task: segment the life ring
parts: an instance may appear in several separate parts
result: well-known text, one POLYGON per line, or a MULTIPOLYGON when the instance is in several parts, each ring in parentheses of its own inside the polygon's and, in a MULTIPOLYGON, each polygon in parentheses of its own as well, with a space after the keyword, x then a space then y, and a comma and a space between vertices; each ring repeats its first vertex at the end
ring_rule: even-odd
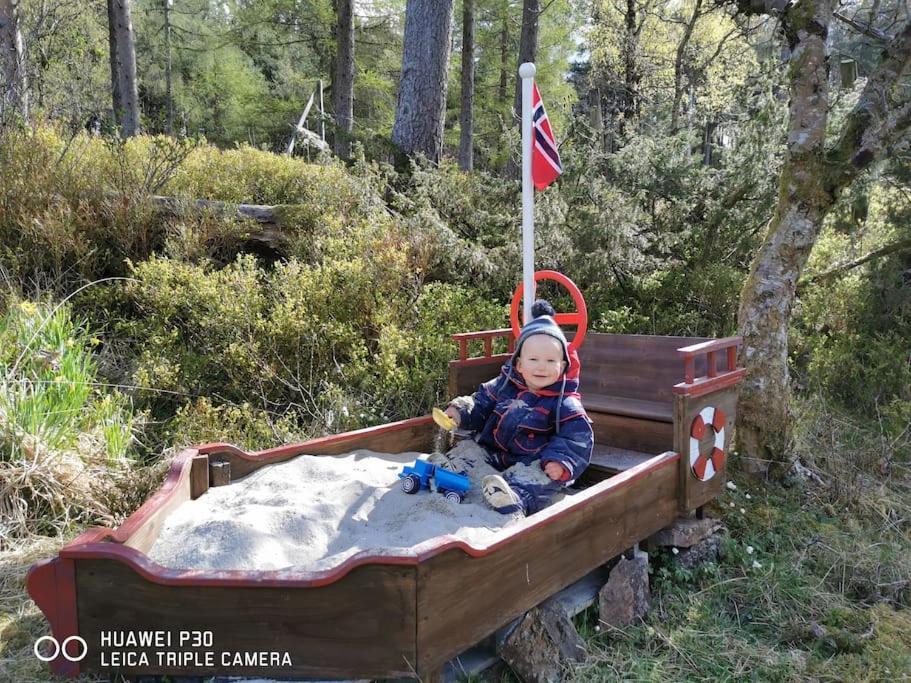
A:
POLYGON ((708 406, 702 409, 691 425, 690 446, 690 462, 693 473, 700 481, 708 481, 721 469, 725 460, 724 446, 725 440, 725 427, 726 417, 722 409, 708 406), (704 436, 707 428, 711 428, 714 433, 714 442, 711 452, 707 455, 700 454, 700 441, 704 436))
MULTIPOLYGON (((578 286, 569 278, 558 271, 544 270, 535 272, 534 277, 535 282, 543 280, 553 280, 564 286, 569 292, 572 297, 577 309, 576 313, 556 313, 555 322, 559 325, 577 325, 577 331, 569 346, 570 353, 580 347, 586 335, 588 323, 587 307, 578 286)), ((511 304, 510 318, 514 338, 518 339, 521 329, 519 322, 519 308, 524 292, 524 282, 520 282, 515 291, 511 304)))

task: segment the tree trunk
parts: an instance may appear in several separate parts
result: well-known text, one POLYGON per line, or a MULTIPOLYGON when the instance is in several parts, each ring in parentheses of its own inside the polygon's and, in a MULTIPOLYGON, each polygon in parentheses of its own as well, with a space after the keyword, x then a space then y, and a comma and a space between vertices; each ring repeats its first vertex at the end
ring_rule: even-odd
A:
POLYGON ((0 66, 2 77, 0 84, 0 122, 5 121, 11 112, 17 112, 24 121, 28 121, 29 113, 28 88, 23 41, 19 23, 20 19, 20 0, 0 0, 0 66))
MULTIPOLYGON (((529 63, 534 63, 536 59, 538 43, 538 28, 540 11, 539 0, 523 0, 523 10, 518 64, 529 63)), ((521 80, 515 73, 515 85, 514 109, 516 120, 521 122, 522 100, 521 80)))
POLYGON ((453 0, 407 0, 402 70, 392 141, 406 156, 421 152, 434 163, 438 162, 441 156, 450 40, 453 11, 453 0))
POLYGON ((460 148, 459 153, 459 166, 464 171, 471 171, 473 167, 473 112, 474 90, 474 0, 463 0, 462 51, 461 74, 460 148))
POLYGON ((700 17, 702 0, 696 0, 692 15, 689 21, 685 24, 684 33, 676 50, 674 68, 674 96, 671 117, 671 133, 676 133, 679 125, 679 114, 683 91, 683 70, 685 53, 692 36, 695 25, 700 17))
POLYGON ((797 283, 827 214, 841 190, 853 181, 862 170, 888 154, 898 154, 909 146, 907 132, 911 124, 911 103, 901 95, 898 85, 911 66, 911 23, 889 44, 834 145, 825 149, 825 134, 828 109, 828 71, 825 42, 835 0, 807 0, 789 8, 782 21, 790 45, 788 150, 780 177, 777 207, 741 294, 739 322, 744 341, 742 356, 748 374, 741 388, 736 432, 740 452, 748 457, 744 463, 753 472, 766 472, 770 464, 786 464, 790 441, 788 351, 788 332, 797 283))
POLYGON ((826 208, 834 200, 825 190, 825 132, 828 110, 828 67, 825 42, 835 0, 808 0, 796 22, 792 12, 784 17, 791 53, 788 69, 790 94, 787 155, 780 176, 777 207, 741 295, 739 321, 743 342, 743 355, 748 374, 741 387, 738 414, 737 434, 740 452, 749 458, 745 462, 750 471, 764 471, 771 462, 784 462, 790 441, 788 350, 789 324, 798 280, 818 235, 826 208))
POLYGON ((624 77, 624 91, 621 106, 622 118, 619 126, 622 133, 627 122, 638 119, 639 113, 639 85, 642 78, 638 68, 638 50, 639 34, 642 24, 637 22, 637 11, 636 0, 626 0, 625 25, 625 43, 623 47, 624 77))
POLYGON ((506 103, 508 85, 509 71, 509 20, 508 13, 504 13, 502 26, 500 34, 500 62, 498 92, 498 102, 506 103))
POLYGON ((113 111, 115 120, 124 139, 131 137, 139 132, 139 111, 134 36, 131 18, 131 0, 108 0, 109 36, 112 88, 113 111))
POLYGON ((350 157, 351 133, 353 129, 353 90, 354 68, 354 41, 353 0, 337 0, 337 25, 336 29, 337 51, 332 91, 336 128, 334 150, 339 157, 346 159, 350 157))
POLYGON ((165 71, 166 83, 167 116, 166 129, 167 135, 173 135, 174 123, 173 89, 172 66, 171 37, 170 8, 171 0, 163 0, 164 20, 166 51, 166 67, 165 71))

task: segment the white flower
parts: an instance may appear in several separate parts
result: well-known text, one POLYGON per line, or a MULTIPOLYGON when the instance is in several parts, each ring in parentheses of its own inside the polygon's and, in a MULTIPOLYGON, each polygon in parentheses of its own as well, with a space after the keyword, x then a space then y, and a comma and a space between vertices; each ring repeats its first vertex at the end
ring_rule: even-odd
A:
POLYGON ((729 481, 725 484, 727 488, 732 491, 736 491, 737 487, 735 483, 731 481, 729 481))
POLYGON ((596 625, 594 630, 596 631, 594 632, 600 632, 601 630, 601 629, 600 625, 596 625))
POLYGON ((739 510, 741 514, 745 514, 746 512, 744 508, 740 508, 740 510, 739 510))
POLYGON ((735 506, 735 504, 733 501, 729 503, 729 506, 732 508, 736 507, 735 506))
POLYGON ((746 494, 746 496, 745 496, 747 500, 750 500, 751 499, 751 495, 750 494, 746 494))
POLYGON ((751 546, 747 546, 746 549, 746 551, 748 555, 752 555, 754 551, 754 548, 751 546))
POLYGON ((752 567, 755 569, 760 569, 762 568, 762 564, 755 560, 754 560, 752 564, 752 567))
POLYGON ((671 552, 675 555, 679 554, 679 549, 676 547, 672 547, 671 552))

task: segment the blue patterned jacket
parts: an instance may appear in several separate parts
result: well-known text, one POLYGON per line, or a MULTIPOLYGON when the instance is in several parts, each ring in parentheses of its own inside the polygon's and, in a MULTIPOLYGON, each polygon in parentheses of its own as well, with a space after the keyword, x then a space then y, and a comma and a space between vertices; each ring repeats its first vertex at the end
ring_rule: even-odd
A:
POLYGON ((563 479, 569 482, 578 478, 590 462, 593 445, 593 432, 578 391, 579 363, 576 353, 572 352, 570 367, 563 377, 548 387, 536 392, 528 389, 521 374, 508 362, 503 365, 499 376, 481 385, 472 397, 474 405, 469 408, 454 402, 460 413, 460 428, 480 432, 476 440, 498 458, 502 469, 520 462, 540 461, 542 466, 551 461, 561 464, 568 474, 563 479))

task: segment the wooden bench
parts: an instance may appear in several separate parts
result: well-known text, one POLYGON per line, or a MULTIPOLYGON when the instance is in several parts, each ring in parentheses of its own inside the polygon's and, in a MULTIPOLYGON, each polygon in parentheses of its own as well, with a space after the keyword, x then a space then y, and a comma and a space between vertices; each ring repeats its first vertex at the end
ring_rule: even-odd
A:
MULTIPOLYGON (((726 353, 707 352, 688 354, 680 350, 721 343, 707 338, 589 333, 579 351, 581 366, 580 390, 585 407, 593 423, 595 442, 591 467, 609 474, 626 470, 660 453, 674 449, 674 404, 675 388, 689 379, 708 374, 709 357, 715 362, 715 374, 727 372, 731 360, 726 353)), ((495 376, 503 362, 510 357, 510 353, 493 353, 496 344, 508 350, 514 348, 510 329, 452 335, 459 346, 460 358, 450 363, 450 396, 472 393, 480 383, 495 376), (481 356, 471 357, 472 345, 476 345, 482 352, 481 356)))

